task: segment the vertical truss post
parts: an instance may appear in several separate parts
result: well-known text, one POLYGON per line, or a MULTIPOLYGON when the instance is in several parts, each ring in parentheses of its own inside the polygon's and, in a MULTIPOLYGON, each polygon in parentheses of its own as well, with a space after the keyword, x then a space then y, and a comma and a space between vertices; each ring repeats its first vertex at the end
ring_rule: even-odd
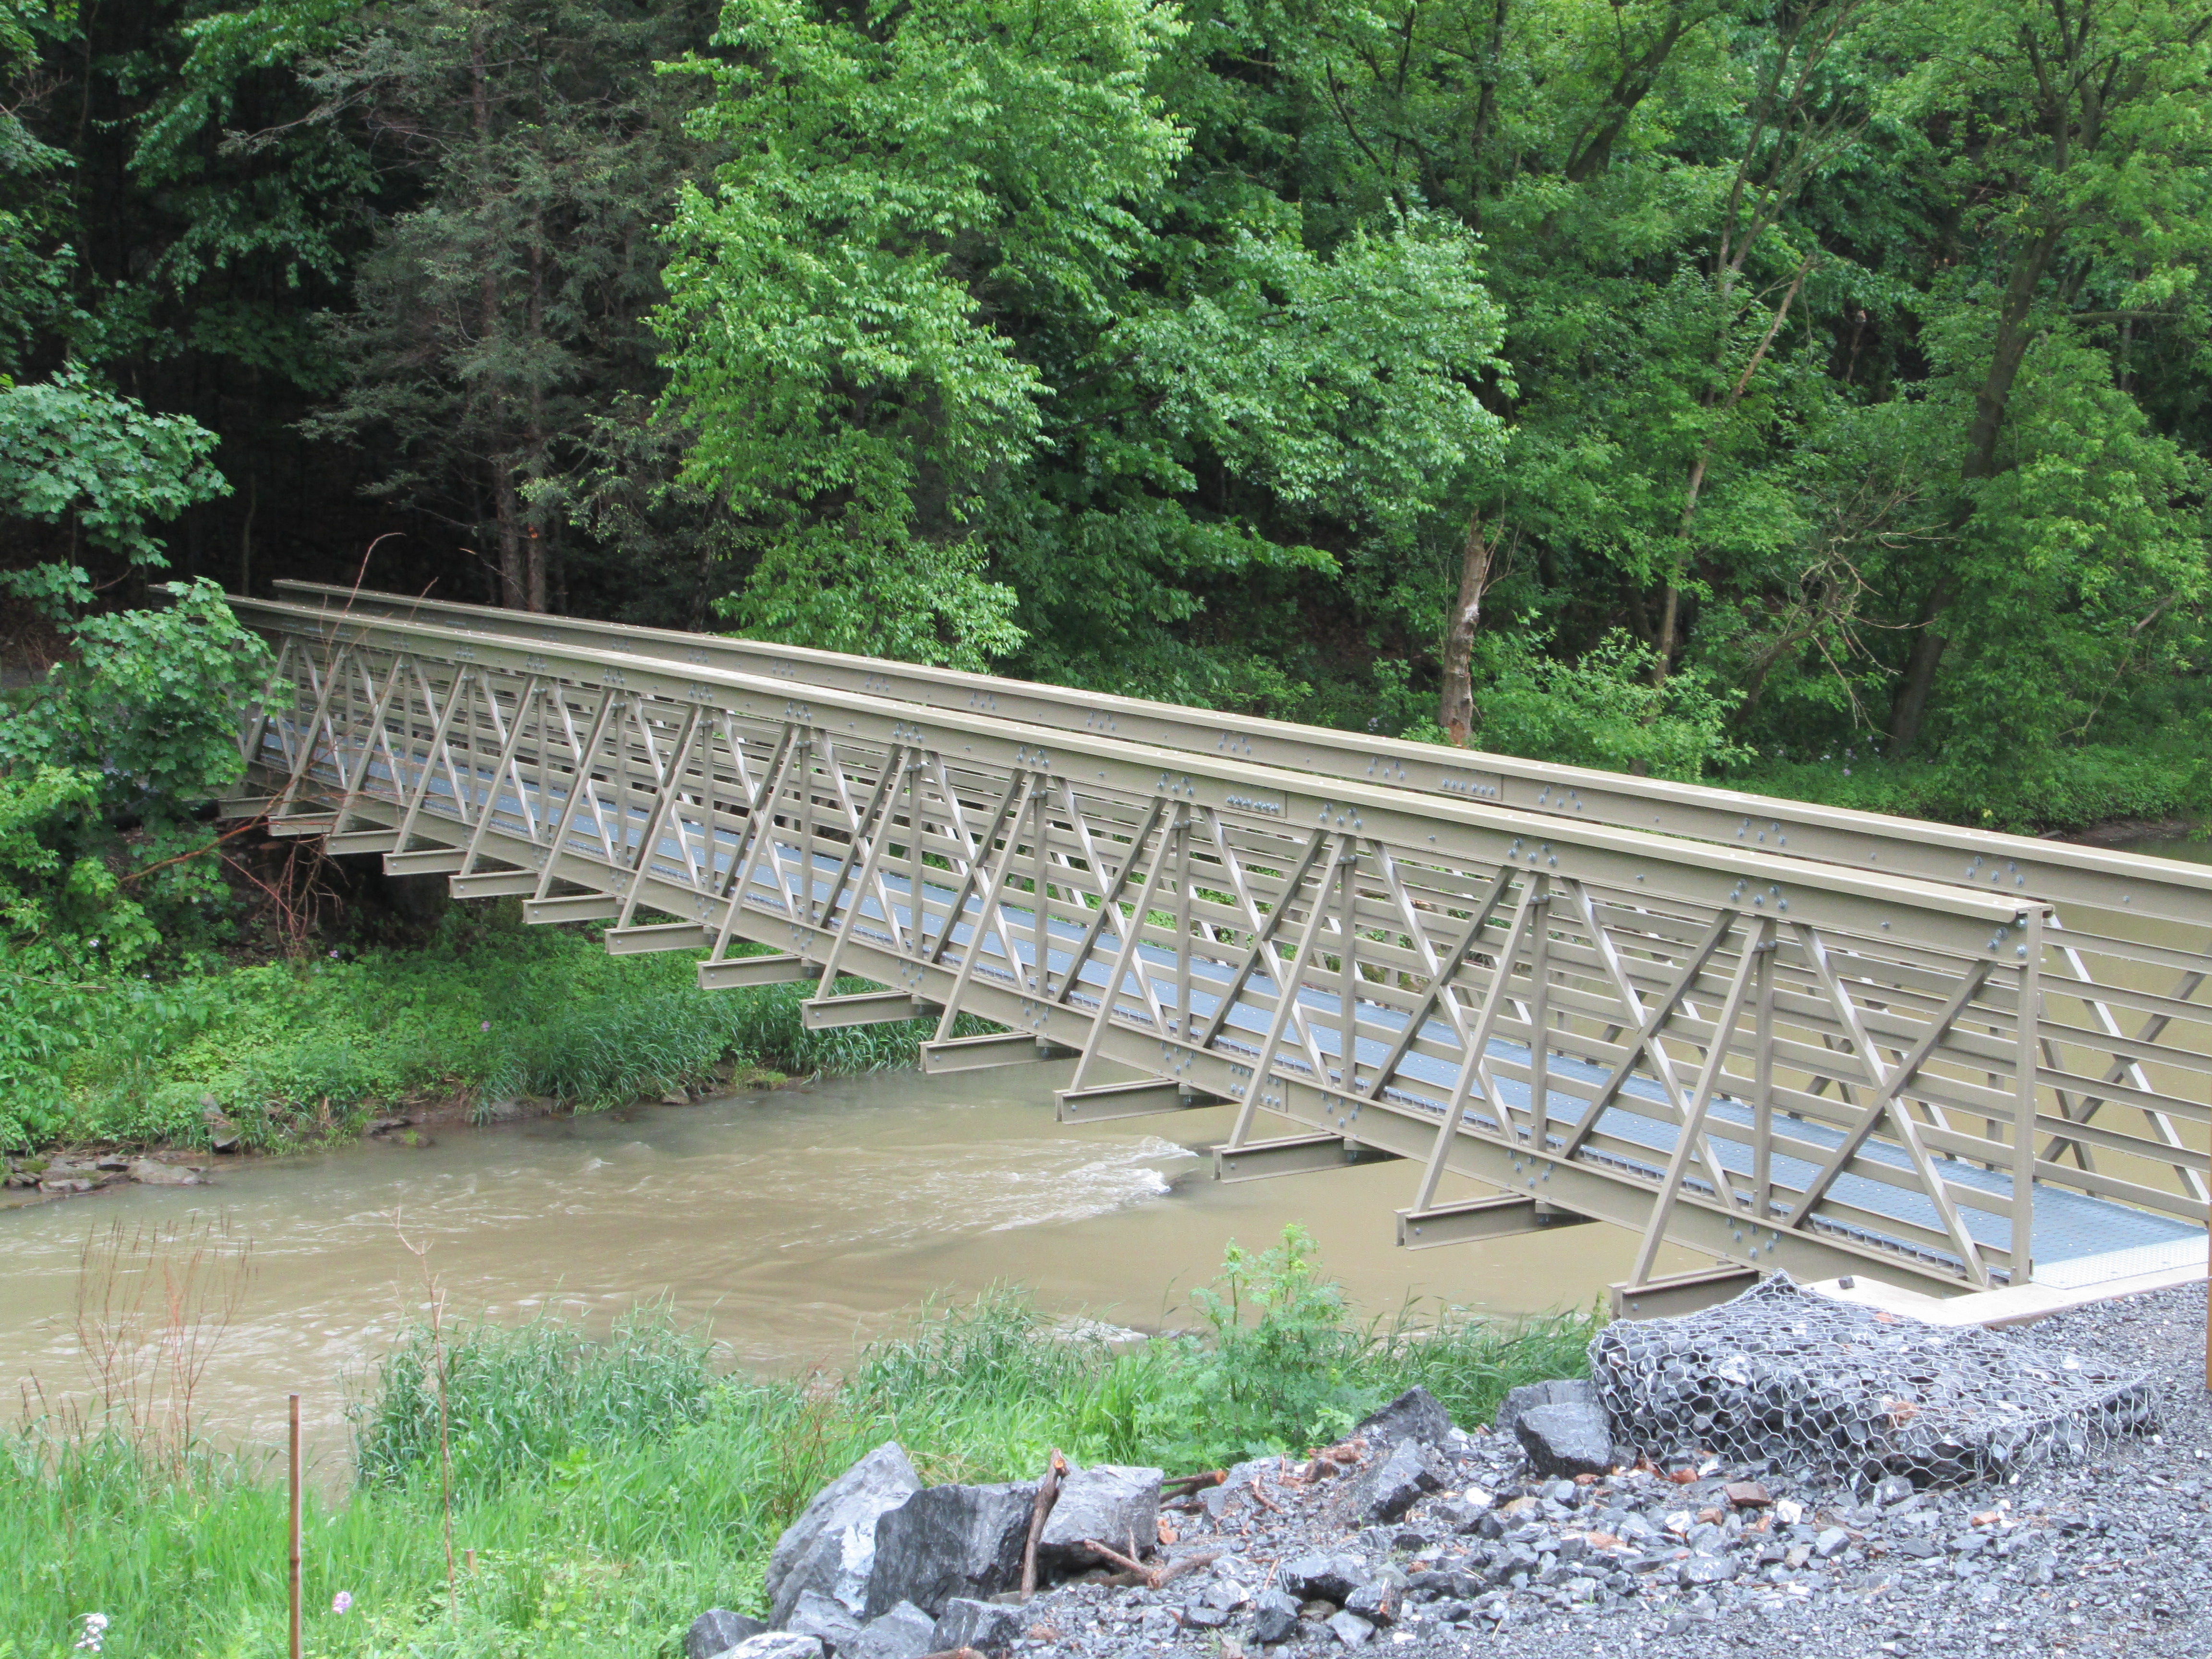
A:
MULTIPOLYGON (((1471 1032, 1465 1036, 1462 1066, 1449 1097, 1417 1191, 1413 1209, 1420 1212, 1430 1208, 1471 1093, 1479 1086, 1498 1119, 1501 1133, 1510 1139, 1514 1135, 1510 1117, 1488 1072, 1486 1051, 1497 1018, 1507 999, 1507 985, 1532 920, 1538 914, 1538 882, 1533 879, 1525 884, 1505 941, 1495 957, 1496 966, 1471 1032)), ((1507 872, 1501 872, 1499 883, 1477 915, 1468 941, 1484 924, 1503 891, 1507 872)))
POLYGON ((422 767, 406 799, 395 844, 397 850, 406 851, 439 764, 446 763, 449 781, 453 781, 453 769, 443 757, 450 727, 465 696, 466 679, 472 671, 465 666, 458 666, 442 711, 435 707, 430 679, 418 670, 418 681, 422 688, 427 708, 432 712, 433 726, 426 744, 422 767))
MULTIPOLYGON (((1167 865, 1167 846, 1175 828, 1182 823, 1188 810, 1178 804, 1175 818, 1162 828, 1129 921, 1101 996, 1097 1014, 1085 1041, 1068 1089, 1080 1091, 1114 1016, 1115 1005, 1129 968, 1133 963, 1140 976, 1144 970, 1139 947, 1144 922, 1152 896, 1167 865)), ((1117 904, 1116 895, 1145 852, 1141 831, 1120 877, 1104 896, 1100 916, 1117 904)), ((1072 967, 1067 991, 1073 990, 1081 966, 1079 961, 1072 967)), ((1161 816, 1157 801, 1149 823, 1158 823, 1161 816)))
POLYGON ((1772 919, 1761 916, 1754 925, 1754 937, 1746 940, 1723 1000, 1693 1099, 1663 1176, 1628 1283, 1632 1288, 1647 1283, 1694 1148, 1719 1199, 1733 1212, 1736 1202, 1730 1178, 1704 1134, 1705 1123, 1728 1056, 1750 981, 1757 964, 1768 948, 1773 925, 1772 919))
POLYGON ((1532 1031, 1530 1045, 1530 1146, 1539 1156, 1547 1152, 1549 1139, 1549 906, 1553 895, 1549 876, 1536 876, 1530 921, 1529 941, 1531 988, 1528 1018, 1532 1031))
POLYGON ((1175 968, 1175 1031, 1188 1041, 1192 1029, 1194 896, 1192 890, 1190 842, 1188 823, 1179 815, 1173 834, 1176 895, 1175 921, 1177 941, 1175 968))
MULTIPOLYGON (((1358 908, 1360 853, 1356 841, 1349 842, 1340 866, 1343 900, 1340 923, 1342 947, 1340 966, 1340 1020, 1339 1088, 1347 1094, 1352 1091, 1356 1084, 1357 1025, 1360 980, 1358 961, 1358 908)), ((1328 1081, 1325 1071, 1317 1079, 1325 1088, 1328 1081)))
MULTIPOLYGON (((1110 880, 1105 878, 1104 861, 1098 856, 1082 823, 1079 804, 1071 784, 1065 788, 1072 822, 1079 828, 1079 838, 1091 854, 1090 861, 1099 879, 1101 902, 1072 953, 1066 975, 1059 991, 1048 999, 1057 1005, 1065 1005, 1079 983, 1083 969, 1088 963, 1106 927, 1112 925, 1118 940, 1121 935, 1118 907, 1120 897, 1143 858, 1145 847, 1159 824, 1168 804, 1164 797, 1153 798, 1146 815, 1133 833, 1128 853, 1110 880)), ((1171 830, 1176 834, 1186 833, 1184 810, 1179 806, 1171 830)))
MULTIPOLYGON (((505 736, 465 854, 461 873, 473 873, 495 815, 501 777, 507 772, 522 736, 529 708, 539 695, 541 682, 536 675, 529 677, 517 699, 513 722, 505 736)), ((487 678, 483 686, 495 730, 498 718, 495 690, 487 678)), ((470 768, 473 784, 474 764, 470 768)))
MULTIPOLYGON (((626 884, 615 924, 617 928, 629 927, 650 870, 664 827, 674 815, 684 771, 702 726, 702 706, 695 702, 687 705, 684 722, 670 750, 661 787, 653 811, 648 815, 629 881, 626 884)), ((676 822, 676 834, 680 846, 684 832, 679 817, 676 822)), ((711 788, 711 763, 702 768, 711 788)))
POLYGON ((2042 1012, 2041 973, 2045 927, 2044 912, 2031 909, 2022 926, 2023 942, 2016 948, 2021 961, 2015 1028, 2015 1103, 2012 1140, 2011 1240, 2008 1282, 2014 1287, 2027 1284, 2033 1276, 2033 1184, 2037 1133, 2038 1043, 2042 1012))
POLYGON ((576 763, 554 833, 549 842, 544 866, 541 872, 535 896, 541 900, 548 896, 558 860, 573 825, 580 803, 592 787, 592 773, 610 718, 617 716, 624 694, 602 687, 601 701, 590 725, 588 733, 576 756, 576 763))
POLYGON ((1771 1223, 1772 1196, 1773 1088, 1775 973, 1779 942, 1770 928, 1759 942, 1754 996, 1754 1076, 1752 1103, 1753 1121, 1753 1215, 1757 1221, 1771 1223))
MULTIPOLYGON (((1277 1005, 1252 1069, 1252 1075, 1226 1148, 1238 1150, 1245 1144, 1284 1035, 1296 1010, 1300 981, 1311 957, 1328 909, 1331 887, 1336 884, 1342 852, 1350 837, 1328 837, 1330 853, 1316 880, 1310 908, 1292 958, 1286 968, 1279 960, 1270 965, 1278 990, 1277 1005)), ((1279 913, 1286 910, 1297 896, 1298 888, 1285 888, 1279 901, 1279 913)), ((1328 1081, 1325 1074, 1316 1081, 1325 1089, 1328 1081)))
POLYGON ((775 805, 786 775, 799 747, 799 727, 785 726, 776 751, 765 769, 759 788, 749 805, 744 827, 732 856, 726 906, 708 957, 709 962, 723 961, 763 848, 771 847, 775 805))
MULTIPOLYGON (((853 898, 839 923, 822 968, 819 995, 833 994, 839 961, 861 916, 869 887, 875 884, 890 841, 898 792, 902 786, 912 790, 912 781, 921 762, 902 744, 894 743, 886 752, 878 788, 856 829, 846 858, 848 866, 863 836, 868 837, 868 850, 853 886, 853 898)), ((896 950, 900 932, 888 891, 879 887, 884 925, 896 950)), ((824 915, 825 925, 842 896, 844 872, 842 866, 824 915)))
MULTIPOLYGON (((998 936, 1017 986, 1021 983, 1021 969, 1013 929, 1006 923, 1003 899, 1016 862, 1023 823, 1030 818, 1041 793, 1036 787, 1036 773, 1018 769, 1014 775, 1015 797, 993 825, 1005 824, 1005 843, 994 869, 985 863, 991 853, 990 836, 980 846, 971 872, 980 866, 985 875, 978 888, 978 914, 944 1007, 935 1040, 941 1042, 952 1036, 958 1016, 960 1000, 982 955, 986 934, 998 936)), ((944 944, 950 943, 957 915, 948 918, 944 944)), ((967 887, 964 884, 960 899, 963 910, 967 887)))

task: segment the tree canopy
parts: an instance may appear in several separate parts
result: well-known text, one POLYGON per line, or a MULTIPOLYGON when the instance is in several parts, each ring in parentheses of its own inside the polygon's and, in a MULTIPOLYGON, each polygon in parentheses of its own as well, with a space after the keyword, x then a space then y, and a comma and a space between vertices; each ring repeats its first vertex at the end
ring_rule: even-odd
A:
POLYGON ((0 2, 0 593, 67 616, 175 575, 252 589, 289 574, 775 638, 1681 775, 1760 776, 1815 756, 1915 757, 2019 822, 2081 754, 2183 755, 2204 728, 2212 0, 152 0, 131 7, 0 2))

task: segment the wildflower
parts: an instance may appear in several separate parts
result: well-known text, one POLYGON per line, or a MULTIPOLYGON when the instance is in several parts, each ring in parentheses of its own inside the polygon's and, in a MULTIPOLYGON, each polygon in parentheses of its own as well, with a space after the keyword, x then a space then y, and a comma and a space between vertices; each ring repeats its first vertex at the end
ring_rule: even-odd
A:
POLYGON ((109 1624, 106 1615, 98 1613, 91 1613, 82 1616, 83 1632, 82 1638, 75 1644, 75 1649, 96 1654, 100 1652, 104 1633, 109 1624))
POLYGON ((341 1590, 334 1595, 331 1604, 332 1613, 342 1616, 348 1613, 352 1604, 352 1598, 349 1592, 341 1590))
POLYGON ((480 1022, 480 1030, 485 1032, 489 1031, 490 1024, 489 1020, 486 1019, 480 1022))
POLYGON ((335 948, 330 951, 329 955, 330 958, 334 960, 338 959, 340 953, 338 950, 335 948))

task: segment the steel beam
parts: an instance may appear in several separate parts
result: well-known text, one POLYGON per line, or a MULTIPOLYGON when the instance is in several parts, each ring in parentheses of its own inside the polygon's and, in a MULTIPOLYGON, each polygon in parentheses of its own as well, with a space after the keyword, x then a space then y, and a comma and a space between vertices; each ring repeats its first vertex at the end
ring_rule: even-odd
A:
POLYGON ((526 900, 523 906, 523 919, 527 925, 550 925, 612 919, 619 914, 623 904, 619 897, 612 894, 587 893, 526 900))
POLYGON ((677 951, 706 949, 712 940, 704 925, 688 921, 610 928, 604 936, 605 946, 611 956, 626 956, 677 951))
POLYGON ((820 965, 794 954, 726 958, 698 964, 698 988, 706 990, 736 989, 781 984, 815 981, 821 977, 820 965))
POLYGON ((804 1029, 816 1030, 906 1022, 939 1010, 906 991, 888 991, 816 998, 800 1003, 804 1029))
POLYGON ((1340 1134, 1322 1133, 1292 1136, 1263 1141, 1249 1141, 1237 1149, 1216 1148, 1214 1156, 1216 1178, 1224 1182, 1237 1182, 1341 1169, 1358 1164, 1393 1160, 1400 1155, 1362 1144, 1340 1134))
POLYGON ((457 873, 462 869, 465 856, 465 850, 455 848, 434 848, 427 849, 386 853, 383 863, 384 873, 389 877, 396 877, 457 873))
POLYGON ((1612 1316, 1617 1319, 1645 1319, 1671 1317, 1693 1312, 1731 1300, 1766 1276, 1755 1268, 1724 1265, 1716 1268, 1655 1279, 1636 1285, 1618 1282, 1608 1288, 1612 1316))
POLYGON ((1036 1062, 1050 1057, 1058 1051, 1026 1031, 924 1042, 920 1049, 921 1070, 927 1075, 940 1075, 1036 1062))
POLYGON ((504 870, 452 875, 449 878, 450 896, 458 900, 470 900, 535 894, 538 878, 526 871, 504 870))
POLYGON ((1547 1202, 1514 1194, 1422 1210, 1401 1210, 1397 1212, 1397 1243, 1408 1249, 1476 1242, 1589 1223, 1590 1218, 1563 1211, 1547 1202))
POLYGON ((1064 1124, 1084 1124, 1172 1113, 1224 1103, 1210 1097, 1195 1097, 1185 1085, 1162 1079, 1146 1079, 1060 1091, 1055 1093, 1056 1120, 1064 1124))
POLYGON ((331 856, 391 853, 398 846, 398 830, 390 829, 332 833, 325 836, 325 851, 331 856))

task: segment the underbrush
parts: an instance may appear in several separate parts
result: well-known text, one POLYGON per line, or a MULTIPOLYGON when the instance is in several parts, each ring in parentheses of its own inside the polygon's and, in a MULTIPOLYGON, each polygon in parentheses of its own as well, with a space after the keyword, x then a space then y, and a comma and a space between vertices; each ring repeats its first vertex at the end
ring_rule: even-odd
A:
POLYGON ((1949 764, 1939 760, 1885 761, 1861 747, 1838 746, 1802 760, 1759 762, 1717 780, 1730 787, 1785 799, 2014 833, 2069 832, 2113 821, 2201 818, 2212 812, 2212 775, 2197 753, 2140 747, 2092 746, 2026 755, 2000 776, 1985 768, 1949 764))
MULTIPOLYGON (((1581 1370, 1593 1320, 1570 1313, 1506 1325, 1455 1313, 1363 1322, 1316 1269, 1305 1235, 1293 1228, 1273 1250, 1235 1251, 1182 1334, 1118 1343, 1093 1326, 1064 1324, 1012 1290, 921 1309, 903 1334, 863 1347, 843 1373, 767 1380, 711 1376, 704 1343, 649 1307, 595 1340, 558 1322, 408 1333, 393 1348, 356 1420, 356 1482, 342 1503, 312 1504, 306 1528, 307 1651, 349 1659, 676 1655, 688 1621, 708 1605, 757 1608, 768 1549, 813 1492, 871 1446, 897 1437, 930 1481, 1033 1477, 1054 1446, 1079 1460, 1155 1463, 1176 1474, 1330 1439, 1372 1407, 1418 1381, 1440 1395, 1462 1425, 1488 1419, 1510 1385, 1581 1370), (438 1377, 442 1371, 455 1563, 448 1588, 438 1377)), ((118 1434, 44 1435, 28 1429, 0 1444, 0 1656, 63 1659, 94 1611, 106 1618, 102 1659, 276 1652, 283 1643, 284 1497, 276 1470, 248 1458, 199 1450, 179 1462, 118 1434)))
POLYGON ((353 1132, 370 1112, 420 1101, 537 1097, 587 1110, 707 1081, 719 1065, 783 1073, 853 1072, 911 1063, 927 1022, 808 1032, 798 1011, 811 983, 702 993, 691 952, 610 958, 592 930, 525 927, 510 915, 487 921, 455 916, 425 945, 269 962, 157 982, 126 979, 82 986, 79 1046, 57 1060, 52 1089, 0 1100, 0 1151, 83 1141, 125 1145, 204 1143, 210 1105, 239 1126, 248 1145, 265 1149, 353 1132))

